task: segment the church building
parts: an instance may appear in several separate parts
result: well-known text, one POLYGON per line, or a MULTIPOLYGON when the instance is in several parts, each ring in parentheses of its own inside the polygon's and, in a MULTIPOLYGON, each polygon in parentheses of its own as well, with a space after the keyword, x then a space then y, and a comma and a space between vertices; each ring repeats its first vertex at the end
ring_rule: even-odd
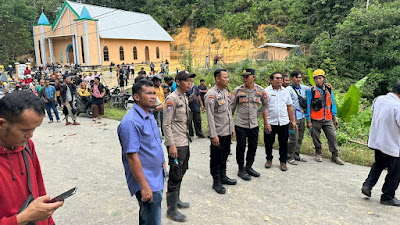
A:
POLYGON ((174 41, 172 37, 149 15, 141 13, 127 11, 85 4, 69 1, 65 1, 55 21, 51 24, 44 13, 41 14, 37 24, 33 28, 33 34, 36 64, 38 66, 51 63, 64 65, 69 64, 78 64, 82 66, 101 66, 110 65, 111 62, 118 64, 142 63, 147 62, 160 62, 170 59, 170 42, 174 41))

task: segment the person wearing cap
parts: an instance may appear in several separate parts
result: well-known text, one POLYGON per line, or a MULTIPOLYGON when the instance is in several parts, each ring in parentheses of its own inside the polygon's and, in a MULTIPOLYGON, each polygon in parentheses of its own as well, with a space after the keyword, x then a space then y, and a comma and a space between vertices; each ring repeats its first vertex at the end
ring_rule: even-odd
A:
POLYGON ((339 157, 339 149, 336 136, 335 127, 337 127, 339 123, 336 117, 337 110, 334 95, 330 88, 325 85, 326 76, 324 71, 322 69, 318 69, 313 72, 313 77, 316 85, 307 90, 306 96, 307 102, 307 109, 305 114, 307 121, 307 126, 310 130, 316 153, 315 158, 316 162, 322 162, 322 147, 320 137, 321 129, 324 131, 325 135, 328 140, 329 150, 332 154, 331 161, 342 166, 344 163, 339 157))
POLYGON ((268 124, 267 113, 266 111, 267 107, 267 95, 262 87, 254 83, 255 75, 255 69, 245 69, 242 74, 243 76, 243 85, 239 86, 234 89, 231 104, 232 114, 234 113, 237 107, 237 113, 235 121, 235 130, 237 139, 236 154, 236 158, 239 168, 238 176, 246 181, 251 180, 251 176, 258 177, 261 175, 253 169, 252 166, 255 157, 258 141, 259 128, 258 125, 258 117, 262 114, 266 128, 268 124), (244 157, 246 145, 246 137, 248 141, 248 149, 246 157, 246 164, 244 167, 244 157))
POLYGON ((182 179, 188 167, 189 155, 190 157, 189 145, 190 139, 188 131, 189 103, 185 92, 191 88, 192 84, 191 79, 197 75, 190 73, 187 71, 180 71, 176 76, 175 80, 178 88, 165 99, 165 105, 163 123, 164 121, 163 128, 165 136, 165 144, 167 148, 170 170, 167 188, 167 207, 168 205, 167 216, 172 220, 181 222, 186 221, 186 216, 180 213, 177 209, 177 207, 182 208, 189 208, 189 203, 180 201, 180 190, 182 179))
POLYGON ((229 105, 230 101, 226 87, 228 86, 229 80, 229 76, 226 70, 222 68, 217 68, 214 72, 215 84, 205 95, 205 103, 208 125, 208 135, 211 141, 210 150, 210 172, 213 179, 213 183, 212 187, 218 194, 225 194, 226 190, 222 184, 235 185, 237 181, 228 177, 226 174, 227 163, 227 159, 230 153, 231 140, 233 133, 232 113, 229 105))
POLYGON ((165 102, 164 92, 162 87, 161 84, 162 77, 160 75, 156 75, 152 77, 152 81, 154 85, 154 89, 156 93, 157 98, 161 103, 162 107, 160 111, 155 111, 154 114, 156 120, 161 129, 162 136, 164 136, 164 133, 162 128, 163 124, 163 110, 165 102))

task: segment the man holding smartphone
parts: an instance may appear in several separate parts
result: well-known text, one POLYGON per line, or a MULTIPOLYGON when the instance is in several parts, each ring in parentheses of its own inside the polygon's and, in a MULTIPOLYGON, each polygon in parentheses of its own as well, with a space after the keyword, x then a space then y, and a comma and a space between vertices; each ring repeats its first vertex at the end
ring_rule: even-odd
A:
POLYGON ((37 225, 54 225, 51 215, 55 210, 63 205, 63 201, 52 203, 45 203, 51 198, 46 193, 41 172, 40 165, 33 142, 30 139, 33 135, 34 130, 41 125, 45 114, 43 102, 31 92, 27 91, 16 91, 6 95, 6 96, 0 100, 0 179, 1 183, 0 188, 0 224, 28 224, 35 221, 37 225))
POLYGON ((124 116, 118 128, 118 134, 122 150, 122 159, 125 171, 126 179, 131 196, 135 195, 139 203, 140 208, 139 215, 139 224, 148 224, 161 225, 161 204, 164 185, 165 173, 165 160, 160 135, 152 110, 156 105, 156 95, 152 82, 143 79, 134 84, 132 91, 133 97, 135 101, 133 108, 124 116))

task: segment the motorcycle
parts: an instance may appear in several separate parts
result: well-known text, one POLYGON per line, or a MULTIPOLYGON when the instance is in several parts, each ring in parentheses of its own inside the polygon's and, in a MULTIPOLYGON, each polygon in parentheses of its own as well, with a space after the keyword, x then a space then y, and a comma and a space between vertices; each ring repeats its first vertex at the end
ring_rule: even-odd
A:
POLYGON ((92 110, 91 97, 82 98, 82 97, 78 95, 76 101, 75 106, 77 110, 77 115, 79 116, 80 113, 86 113, 87 117, 92 118, 92 110))
POLYGON ((122 94, 118 86, 115 88, 111 89, 111 95, 109 103, 110 108, 111 107, 121 107, 127 109, 128 109, 128 104, 132 104, 133 103, 133 99, 131 93, 130 95, 128 91, 126 91, 123 93, 122 94))
POLYGON ((107 87, 109 86, 105 86, 105 90, 106 92, 104 96, 104 102, 107 103, 111 98, 111 92, 109 88, 107 87))

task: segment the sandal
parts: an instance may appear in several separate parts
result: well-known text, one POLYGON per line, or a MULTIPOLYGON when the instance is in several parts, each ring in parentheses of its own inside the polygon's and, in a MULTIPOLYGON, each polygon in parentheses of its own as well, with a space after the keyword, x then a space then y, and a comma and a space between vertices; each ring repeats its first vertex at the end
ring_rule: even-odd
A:
POLYGON ((300 161, 303 162, 307 162, 307 159, 303 158, 301 158, 300 161))
POLYGON ((292 159, 288 161, 289 164, 293 165, 297 165, 299 164, 295 161, 297 160, 292 159))

